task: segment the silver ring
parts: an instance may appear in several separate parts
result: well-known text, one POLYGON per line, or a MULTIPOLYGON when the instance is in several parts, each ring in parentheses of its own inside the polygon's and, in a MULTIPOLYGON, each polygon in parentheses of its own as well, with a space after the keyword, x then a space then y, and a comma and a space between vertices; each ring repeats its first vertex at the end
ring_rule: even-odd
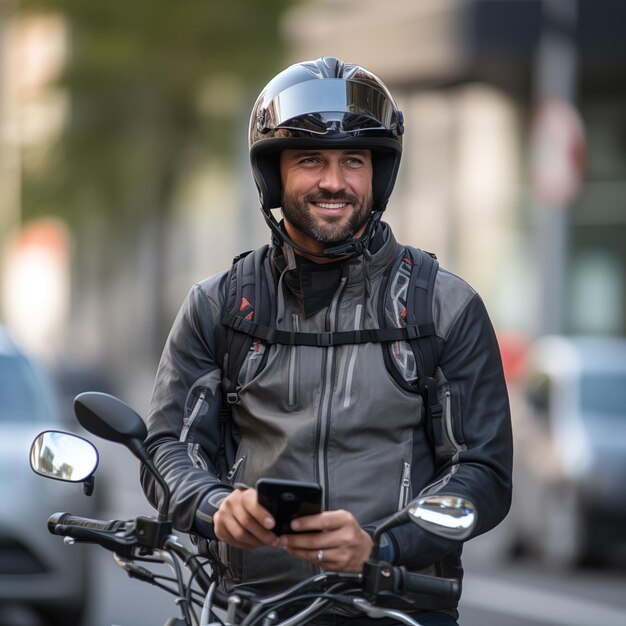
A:
POLYGON ((322 548, 317 551, 317 560, 318 562, 322 562, 324 557, 322 548))

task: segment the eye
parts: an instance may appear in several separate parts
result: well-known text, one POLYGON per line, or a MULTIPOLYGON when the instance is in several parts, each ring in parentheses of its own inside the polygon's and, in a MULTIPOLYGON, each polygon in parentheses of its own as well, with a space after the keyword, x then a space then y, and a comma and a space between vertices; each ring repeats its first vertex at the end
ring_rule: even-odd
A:
POLYGON ((304 165, 313 165, 318 163, 318 161, 317 157, 311 156, 307 157, 304 157, 299 160, 298 163, 304 165))
POLYGON ((350 156, 345 159, 346 164, 351 167, 359 167, 363 165, 364 163, 364 159, 358 156, 350 156))

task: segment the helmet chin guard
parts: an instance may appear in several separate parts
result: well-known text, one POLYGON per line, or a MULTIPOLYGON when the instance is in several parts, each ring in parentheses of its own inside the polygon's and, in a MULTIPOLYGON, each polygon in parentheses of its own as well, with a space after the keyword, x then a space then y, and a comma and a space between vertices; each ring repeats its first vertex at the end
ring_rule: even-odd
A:
POLYGON ((251 114, 249 132, 249 146, 252 171, 259 195, 263 215, 278 243, 286 243, 311 256, 333 259, 360 255, 366 248, 387 204, 395 183, 402 152, 403 117, 386 87, 374 74, 359 66, 345 63, 333 57, 323 57, 314 61, 298 63, 287 68, 272 79, 258 97, 251 114), (371 149, 373 169, 372 190, 372 212, 363 236, 330 246, 322 253, 314 253, 294 243, 270 211, 282 205, 282 188, 279 164, 281 150, 289 149, 371 149))

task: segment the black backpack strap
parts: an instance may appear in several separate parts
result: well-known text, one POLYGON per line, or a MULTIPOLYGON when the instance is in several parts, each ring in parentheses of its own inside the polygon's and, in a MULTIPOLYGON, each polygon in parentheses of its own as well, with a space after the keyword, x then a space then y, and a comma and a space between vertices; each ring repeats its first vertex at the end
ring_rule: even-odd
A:
POLYGON ((222 388, 226 405, 233 400, 230 394, 236 393, 239 373, 246 356, 255 338, 253 335, 238 331, 237 323, 251 324, 259 322, 267 324, 271 318, 271 298, 267 279, 263 266, 265 262, 268 245, 253 251, 244 253, 236 257, 226 279, 226 298, 217 332, 217 353, 222 369, 222 388))
POLYGON ((269 325, 274 318, 272 310, 272 299, 269 290, 268 281, 262 266, 265 254, 256 251, 251 254, 237 257, 227 281, 229 285, 229 294, 220 320, 225 329, 227 339, 222 354, 228 354, 228 361, 223 367, 224 374, 229 383, 228 388, 231 393, 235 390, 237 377, 253 338, 271 344, 323 347, 358 344, 372 342, 382 343, 400 341, 408 341, 434 333, 434 326, 432 322, 424 324, 407 322, 405 326, 384 328, 312 333, 282 330, 269 325))
POLYGON ((216 329, 216 359, 222 370, 222 379, 221 388, 222 398, 219 415, 221 444, 217 457, 221 476, 224 480, 234 461, 239 436, 232 421, 232 404, 237 401, 239 371, 255 338, 240 332, 223 323, 224 316, 236 316, 242 319, 252 320, 256 316, 268 321, 271 314, 271 300, 266 278, 262 268, 268 248, 267 244, 259 249, 242 253, 235 258, 225 280, 226 295, 220 321, 216 329))
POLYGON ((322 347, 358 344, 372 342, 381 343, 397 341, 410 341, 421 336, 433 334, 434 328, 432 324, 420 325, 410 325, 406 327, 327 332, 311 333, 281 330, 260 324, 233 314, 223 313, 222 322, 232 330, 264 341, 270 344, 275 344, 322 347))
POLYGON ((423 397, 427 422, 427 430, 432 439, 435 449, 443 444, 443 408, 438 398, 435 372, 439 358, 439 346, 434 328, 432 310, 435 282, 439 264, 434 256, 424 251, 410 247, 406 247, 413 264, 407 292, 407 324, 431 327, 434 332, 409 340, 415 359, 418 390, 423 397))
MULTIPOLYGON (((397 327, 386 323, 384 328, 322 333, 308 333, 280 330, 270 326, 274 313, 274 302, 270 292, 266 264, 268 245, 258 250, 238 256, 234 261, 226 280, 226 298, 217 333, 217 354, 222 366, 222 400, 221 421, 226 435, 227 428, 232 428, 231 407, 237 400, 239 372, 254 341, 259 340, 269 344, 276 343, 288 345, 323 346, 354 344, 373 342, 382 343, 388 369, 400 385, 421 395, 424 401, 427 431, 433 442, 435 450, 443 444, 443 410, 438 398, 435 372, 439 357, 439 350, 432 313, 434 286, 439 264, 433 255, 408 246, 388 273, 387 286, 382 292, 380 307, 380 320, 385 320, 385 299, 389 297, 389 285, 399 272, 409 275, 405 301, 406 313, 403 324, 397 327), (386 343, 399 341, 407 342, 414 356, 417 379, 412 383, 403 379, 397 368, 391 363, 386 343)), ((225 436, 223 440, 232 442, 232 437, 225 436)))

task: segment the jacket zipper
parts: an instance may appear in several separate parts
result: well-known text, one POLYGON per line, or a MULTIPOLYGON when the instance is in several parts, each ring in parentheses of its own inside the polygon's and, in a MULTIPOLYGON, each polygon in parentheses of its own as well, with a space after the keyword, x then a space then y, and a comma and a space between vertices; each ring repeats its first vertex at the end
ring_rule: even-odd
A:
MULTIPOLYGON (((297 402, 296 382, 298 351, 298 346, 294 345, 290 347, 289 362, 288 389, 288 402, 289 406, 295 406, 297 402)), ((297 313, 293 313, 292 318, 293 328, 295 332, 299 332, 300 328, 299 321, 299 317, 297 313)))
MULTIPOLYGON (((266 354, 268 350, 267 346, 257 340, 252 345, 249 351, 250 353, 245 362, 245 369, 242 367, 243 379, 237 386, 238 389, 248 384, 252 379, 255 376, 261 372, 266 358, 266 354)), ((241 375, 238 377, 241 379, 241 375)))
MULTIPOLYGON (((332 383, 335 366, 335 346, 330 346, 326 349, 324 357, 320 409, 318 415, 318 428, 317 467, 318 479, 323 488, 324 498, 324 509, 329 510, 329 493, 327 481, 327 449, 330 424, 332 400, 332 383)), ((347 278, 343 276, 338 291, 332 302, 327 319, 328 332, 335 331, 338 305, 346 285, 347 278)))
POLYGON ((443 419, 445 430, 451 444, 455 449, 455 453, 452 459, 452 464, 449 468, 446 474, 435 482, 428 485, 420 492, 419 496, 430 495, 436 493, 448 484, 451 479, 458 470, 459 466, 457 462, 458 460, 458 454, 463 448, 458 442, 454 434, 452 426, 451 405, 451 390, 447 389, 444 395, 445 407, 443 419))
POLYGON ((180 442, 185 442, 191 427, 196 418, 199 413, 202 403, 206 396, 206 391, 203 391, 198 398, 191 413, 188 417, 183 417, 183 428, 180 435, 180 442))
POLYGON ((403 462, 403 466, 402 475, 399 498, 398 505, 398 511, 402 510, 407 504, 409 499, 410 493, 410 488, 411 484, 410 482, 411 466, 408 462, 403 462))
POLYGON ((451 390, 447 389, 445 393, 445 413, 444 422, 447 434, 450 441, 454 447, 457 452, 461 450, 461 446, 458 442, 455 436, 453 428, 452 419, 452 413, 451 390))
MULTIPOLYGON (((359 344, 354 344, 352 348, 346 374, 345 391, 343 407, 348 409, 350 405, 350 397, 355 363, 359 347, 359 344)), ((359 330, 361 325, 361 320, 362 304, 357 304, 355 312, 354 330, 359 330)))
POLYGON ((241 473, 243 464, 246 457, 242 456, 235 462, 229 471, 226 477, 231 484, 235 482, 235 479, 237 479, 241 473))
POLYGON ((187 445, 188 455, 192 461, 195 467, 203 469, 208 470, 207 464, 201 456, 199 450, 199 443, 188 443, 187 445))

